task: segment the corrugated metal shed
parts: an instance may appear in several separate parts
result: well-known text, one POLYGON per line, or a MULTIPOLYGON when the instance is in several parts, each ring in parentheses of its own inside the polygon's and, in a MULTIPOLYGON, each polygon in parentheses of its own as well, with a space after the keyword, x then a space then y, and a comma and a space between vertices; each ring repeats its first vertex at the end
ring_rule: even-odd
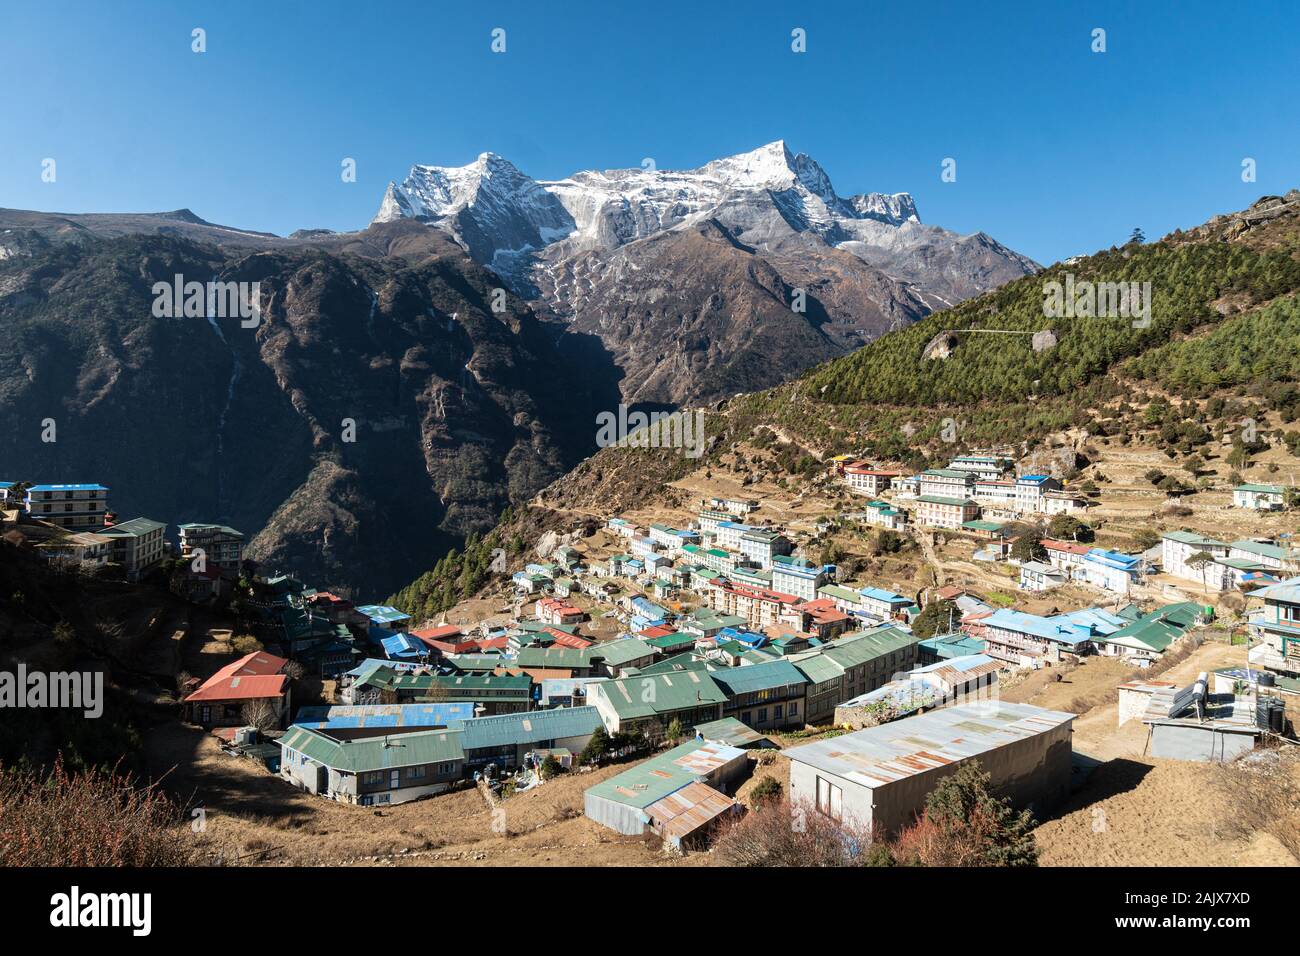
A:
POLYGON ((695 725, 695 733, 707 741, 724 744, 731 747, 744 748, 766 743, 768 738, 749 727, 737 718, 728 717, 718 720, 695 725))
POLYGON ((724 814, 737 811, 739 805, 737 801, 703 783, 693 782, 652 804, 645 810, 653 824, 666 839, 677 845, 724 814))
POLYGON ((1073 714, 1000 701, 983 704, 963 704, 784 750, 785 756, 871 788, 986 753, 1009 743, 1036 735, 1074 721, 1073 714))
POLYGON ((647 760, 616 776, 588 788, 587 793, 621 804, 638 808, 645 808, 690 783, 700 781, 738 759, 746 759, 746 751, 723 745, 691 741, 647 760))

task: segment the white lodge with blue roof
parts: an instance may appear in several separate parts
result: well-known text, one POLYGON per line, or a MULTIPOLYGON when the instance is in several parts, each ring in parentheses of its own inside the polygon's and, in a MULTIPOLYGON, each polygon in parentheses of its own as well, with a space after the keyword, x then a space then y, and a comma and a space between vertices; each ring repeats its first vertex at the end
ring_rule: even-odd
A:
POLYGON ((102 527, 108 507, 109 488, 98 484, 38 484, 28 488, 23 504, 26 511, 31 517, 46 521, 67 529, 82 530, 102 527))
POLYGON ((1087 608, 1067 613, 1046 617, 1003 608, 997 610, 980 622, 978 636, 987 642, 986 653, 990 656, 1019 666, 1040 667, 1045 662, 1057 662, 1068 656, 1083 656, 1094 651, 1093 638, 1108 636, 1126 626, 1129 622, 1103 609, 1087 608))

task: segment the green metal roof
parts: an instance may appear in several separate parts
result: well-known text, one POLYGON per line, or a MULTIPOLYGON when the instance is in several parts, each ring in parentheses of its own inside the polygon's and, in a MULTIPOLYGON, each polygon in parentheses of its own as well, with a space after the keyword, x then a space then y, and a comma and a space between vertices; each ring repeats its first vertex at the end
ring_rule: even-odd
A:
POLYGON ((1231 548, 1278 560, 1286 560, 1292 556, 1292 552, 1287 549, 1271 543, 1259 542, 1246 539, 1232 542, 1231 548))
POLYGON ((515 662, 520 667, 585 669, 590 667, 595 646, 587 648, 574 648, 563 646, 539 647, 528 646, 520 649, 515 662))
POLYGON ((917 640, 914 635, 893 627, 873 632, 867 632, 837 641, 823 653, 837 663, 847 668, 864 663, 916 644, 917 640))
POLYGON ((979 519, 963 522, 962 527, 970 530, 996 532, 1000 531, 1005 527, 1005 523, 979 519))
POLYGON ((602 658, 607 665, 616 667, 626 663, 657 654, 657 649, 644 640, 637 638, 625 638, 595 645, 587 650, 593 657, 602 658))
POLYGON ((472 750, 513 745, 520 745, 571 737, 590 736, 602 723, 594 705, 489 716, 467 719, 459 722, 463 750, 472 750))
POLYGON ((864 599, 860 593, 851 589, 837 585, 825 585, 817 589, 818 594, 832 599, 837 598, 851 602, 856 604, 863 603, 864 599))
POLYGON ((370 772, 463 759, 460 730, 449 729, 396 734, 347 741, 337 740, 318 731, 294 725, 279 740, 281 747, 302 753, 314 761, 334 769, 354 773, 370 772))
POLYGON ((817 684, 842 678, 846 668, 822 651, 792 662, 806 677, 810 683, 817 684))
POLYGON ((723 703, 728 696, 706 671, 688 670, 665 674, 643 675, 595 683, 588 686, 588 695, 599 694, 607 698, 619 719, 631 719, 693 708, 703 704, 723 703))
POLYGON ((624 772, 592 786, 586 792, 618 803, 642 809, 675 792, 690 783, 703 779, 699 764, 689 761, 699 751, 703 751, 717 766, 744 755, 743 751, 728 746, 693 740, 646 760, 624 772))
POLYGON ((763 663, 729 668, 712 672, 713 679, 732 697, 742 694, 788 686, 805 684, 807 680, 797 667, 788 660, 779 659, 763 663))
POLYGON ((976 503, 970 499, 931 495, 923 495, 915 499, 919 502, 939 504, 953 506, 963 506, 976 503))
MULTIPOLYGON (((687 670, 713 670, 706 658, 697 657, 694 653, 682 653, 635 670, 638 674, 649 675, 679 672, 687 670)), ((620 672, 625 675, 630 674, 632 669, 624 669, 620 672)))
POLYGON ((1164 532, 1161 537, 1186 544, 1200 546, 1210 546, 1227 547, 1226 543, 1193 532, 1183 531, 1164 532))
POLYGON ((1093 638, 1097 642, 1138 648, 1160 653, 1192 627, 1200 611, 1200 606, 1194 602, 1180 602, 1154 610, 1108 636, 1093 638))
POLYGON ((663 650, 678 649, 685 647, 692 647, 699 639, 697 635, 681 632, 648 639, 646 643, 663 650))

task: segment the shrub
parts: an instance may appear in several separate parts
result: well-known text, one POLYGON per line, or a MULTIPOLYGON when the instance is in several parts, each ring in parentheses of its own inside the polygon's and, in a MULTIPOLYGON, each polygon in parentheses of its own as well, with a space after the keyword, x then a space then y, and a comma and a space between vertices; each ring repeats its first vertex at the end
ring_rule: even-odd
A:
POLYGON ((68 771, 60 756, 47 774, 31 769, 0 768, 0 866, 76 866, 80 867, 179 866, 196 863, 196 840, 183 825, 183 809, 154 787, 138 787, 116 770, 68 771))
POLYGON ((779 799, 764 801, 744 817, 724 829, 716 844, 715 851, 722 865, 750 867, 837 867, 866 865, 871 841, 870 831, 850 823, 839 823, 807 806, 779 799))
POLYGON ((769 776, 764 776, 754 787, 751 792, 752 803, 757 806, 768 801, 780 799, 784 789, 776 778, 769 776))
POLYGON ((1034 822, 1028 811, 1015 812, 1008 800, 995 797, 989 790, 990 777, 975 760, 961 765, 956 772, 945 778, 927 797, 925 809, 916 822, 902 831, 895 842, 892 852, 898 861, 925 866, 1031 866, 1037 864, 1037 849, 1032 830, 1034 822))

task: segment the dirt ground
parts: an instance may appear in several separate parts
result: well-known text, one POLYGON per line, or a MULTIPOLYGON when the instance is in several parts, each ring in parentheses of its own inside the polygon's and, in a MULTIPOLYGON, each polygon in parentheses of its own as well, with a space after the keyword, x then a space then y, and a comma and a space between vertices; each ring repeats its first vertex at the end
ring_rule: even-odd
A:
MULTIPOLYGON (((1118 727, 1118 703, 1109 702, 1087 709, 1074 723, 1074 753, 1100 762, 1066 806, 1035 830, 1043 866, 1193 866, 1202 865, 1299 866, 1300 861, 1268 832, 1243 832, 1234 822, 1235 811, 1217 783, 1222 768, 1210 764, 1146 757, 1147 729, 1137 720, 1118 727)), ((1072 701, 1100 695, 1131 677, 1115 660, 1094 657, 1067 671, 1062 682, 1045 680, 1046 670, 1003 693, 1005 699, 1069 711, 1072 701)), ((1245 647, 1208 642, 1157 678, 1185 684, 1201 672, 1244 662, 1245 647)))
POLYGON ((375 865, 596 866, 701 865, 708 862, 708 853, 680 857, 665 855, 658 842, 621 836, 583 816, 583 791, 594 783, 627 769, 628 764, 606 767, 589 773, 566 775, 502 801, 500 815, 495 814, 478 790, 472 788, 379 810, 341 804, 298 791, 251 760, 224 755, 214 737, 195 728, 172 725, 157 728, 145 743, 154 776, 174 767, 162 782, 169 791, 205 811, 205 847, 228 862, 267 865, 375 865))

